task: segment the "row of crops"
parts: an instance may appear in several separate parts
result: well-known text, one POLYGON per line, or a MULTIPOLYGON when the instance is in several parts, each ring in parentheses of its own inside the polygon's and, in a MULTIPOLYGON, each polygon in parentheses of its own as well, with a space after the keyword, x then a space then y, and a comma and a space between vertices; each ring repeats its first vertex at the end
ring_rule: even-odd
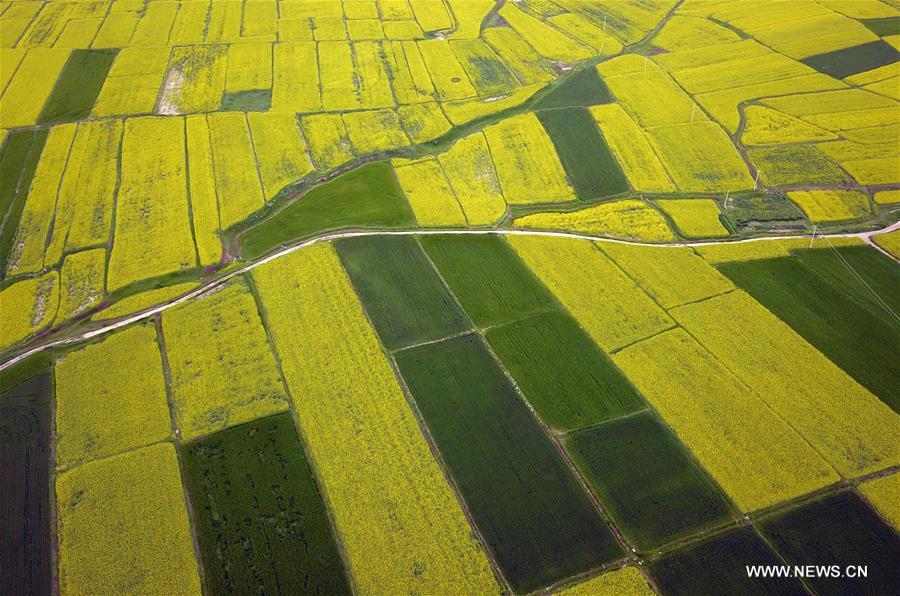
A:
POLYGON ((35 557, 17 562, 15 580, 48 586, 53 543, 61 591, 166 593, 248 591, 491 593, 505 588, 521 594, 543 588, 642 593, 742 592, 777 585, 782 592, 863 588, 882 594, 896 582, 898 423, 897 365, 887 348, 896 338, 896 262, 863 245, 804 250, 774 240, 706 249, 641 247, 543 236, 374 235, 318 243, 281 257, 163 313, 49 359, 40 357, 4 371, 1 407, 4 470, 25 482, 12 483, 16 514, 4 520, 35 557), (868 582, 747 578, 744 564, 868 564, 868 582))

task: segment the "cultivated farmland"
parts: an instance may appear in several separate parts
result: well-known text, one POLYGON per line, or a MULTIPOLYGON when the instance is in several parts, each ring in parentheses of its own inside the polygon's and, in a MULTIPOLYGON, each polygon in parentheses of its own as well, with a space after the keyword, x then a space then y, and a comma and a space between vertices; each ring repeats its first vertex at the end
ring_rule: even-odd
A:
POLYGON ((0 0, 0 594, 336 594, 519 595, 886 594, 895 591, 900 465, 900 91, 900 5, 887 0, 0 0), (747 565, 788 566, 758 577, 747 565), (824 565, 842 575, 806 572, 824 565))

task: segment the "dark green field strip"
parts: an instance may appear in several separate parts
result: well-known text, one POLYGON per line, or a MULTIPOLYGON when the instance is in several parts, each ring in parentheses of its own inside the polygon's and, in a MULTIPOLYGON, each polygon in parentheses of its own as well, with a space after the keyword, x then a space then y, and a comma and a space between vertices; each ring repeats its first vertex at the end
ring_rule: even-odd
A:
POLYGON ((415 227, 415 218, 397 182, 391 165, 387 162, 377 162, 360 167, 314 189, 272 217, 249 229, 241 236, 240 245, 241 255, 246 258, 255 258, 284 243, 312 236, 318 233, 343 229, 372 227, 387 228, 415 227))
POLYGON ((612 95, 594 67, 590 66, 567 77, 542 98, 534 104, 533 109, 544 109, 586 106, 611 103, 614 101, 612 95))
POLYGON ((672 432, 659 422, 652 412, 644 412, 571 434, 564 441, 567 450, 617 526, 631 543, 642 550, 649 550, 704 529, 727 522, 732 512, 728 500, 703 470, 690 456, 672 432))
POLYGON ((894 260, 870 246, 848 246, 830 249, 795 250, 791 253, 831 285, 846 293, 877 316, 888 322, 896 321, 895 314, 900 313, 900 265, 894 260))
POLYGON ((0 395, 0 594, 50 594, 52 590, 52 564, 50 488, 49 466, 51 433, 51 372, 42 372, 0 395))
POLYGON ((840 79, 896 62, 900 57, 900 52, 884 40, 879 40, 806 58, 799 60, 811 67, 832 77, 840 79))
POLYGON ((897 347, 900 343, 900 323, 887 321, 875 315, 844 292, 834 287, 793 256, 771 259, 721 264, 718 268, 737 285, 781 319, 856 380, 871 391, 896 412, 900 412, 900 361, 897 357, 897 347))
POLYGON ((479 235, 427 235, 419 237, 421 244, 465 310, 478 326, 483 327, 522 317, 539 310, 552 307, 556 304, 554 298, 502 237, 479 235))
POLYGON ((271 102, 272 92, 268 89, 259 89, 232 93, 227 93, 223 94, 221 106, 222 111, 266 112, 271 108, 271 102))
POLYGON ((786 228, 802 229, 806 227, 806 222, 795 205, 782 195, 774 196, 757 196, 729 197, 728 208, 722 212, 723 217, 739 231, 754 231, 759 229, 760 223, 786 228))
POLYGON ((10 133, 0 161, 0 280, 5 274, 6 266, 14 243, 19 221, 24 210, 27 195, 45 143, 49 133, 48 129, 34 130, 18 130, 10 133))
POLYGON ((184 452, 188 489, 193 507, 208 592, 212 594, 350 594, 350 589, 331 530, 324 504, 296 433, 290 414, 285 413, 262 419, 216 433, 186 446, 184 452))
POLYGON ((726 595, 766 595, 779 596, 808 594, 798 579, 790 578, 770 578, 748 577, 747 566, 766 565, 782 565, 783 563, 751 527, 743 527, 724 533, 706 541, 671 553, 650 564, 651 574, 655 579, 662 593, 669 596, 726 595))
POLYGON ((528 400, 545 423, 554 429, 565 430, 580 428, 637 411, 646 406, 640 395, 606 355, 568 314, 558 309, 488 330, 485 337, 528 400))
POLYGON ((423 417, 471 513, 504 574, 516 592, 528 592, 618 558, 622 553, 615 539, 551 441, 527 408, 477 335, 469 334, 397 353, 396 360, 423 417))
POLYGON ((466 330, 470 325, 456 301, 447 289, 421 248, 412 236, 366 236, 341 239, 335 242, 335 248, 383 343, 388 349, 395 349, 448 336, 466 330))
POLYGON ((623 173, 602 136, 593 118, 585 108, 568 108, 535 112, 551 138, 561 162, 579 199, 589 199, 617 194, 628 190, 628 185, 623 173))
POLYGON ((805 580, 819 595, 860 594, 882 595, 895 594, 900 584, 900 536, 889 526, 854 493, 844 492, 833 495, 791 511, 762 523, 762 532, 790 565, 836 566, 842 575, 848 567, 863 566, 867 567, 867 576, 863 578, 851 577, 810 577, 805 580))
POLYGON ((859 21, 877 35, 881 36, 900 35, 900 16, 893 17, 870 19, 863 19, 859 21))
POLYGON ((37 121, 39 124, 78 121, 89 116, 118 51, 114 49, 93 50, 77 49, 72 51, 60 76, 37 121))

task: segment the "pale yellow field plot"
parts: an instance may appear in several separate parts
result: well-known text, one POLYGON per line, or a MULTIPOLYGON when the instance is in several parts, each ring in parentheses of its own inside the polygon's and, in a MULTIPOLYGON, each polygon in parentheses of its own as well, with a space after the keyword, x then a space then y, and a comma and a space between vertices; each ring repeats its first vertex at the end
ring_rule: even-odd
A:
POLYGON ((414 213, 418 225, 423 227, 462 226, 466 223, 465 217, 439 163, 432 157, 394 168, 398 181, 414 213))
POLYGON ((442 472, 434 458, 336 254, 330 245, 317 244, 256 269, 252 274, 290 393, 298 398, 295 403, 303 437, 332 514, 336 530, 357 588, 364 593, 435 593, 455 589, 469 594, 499 591, 488 562, 442 472))
POLYGON ((586 59, 593 55, 593 51, 571 37, 517 8, 514 3, 505 3, 499 12, 500 16, 504 18, 516 32, 522 36, 536 51, 546 58, 567 62, 574 62, 586 59))
POLYGON ((341 115, 337 114, 322 113, 303 116, 300 121, 300 128, 313 163, 318 170, 326 171, 345 163, 353 159, 353 148, 341 115))
POLYGON ((443 40, 425 40, 417 43, 418 48, 439 96, 445 100, 456 100, 476 96, 478 93, 473 85, 449 41, 443 40))
POLYGON ((131 12, 111 12, 104 21, 99 31, 92 44, 92 48, 120 48, 128 45, 139 20, 139 16, 135 13, 131 12))
POLYGON ((871 480, 860 485, 857 489, 875 509, 881 514, 883 518, 897 530, 900 531, 900 474, 896 472, 889 475, 871 480))
POLYGON ((215 111, 219 109, 223 92, 225 88, 228 53, 228 46, 224 45, 177 46, 173 49, 169 65, 157 107, 158 114, 174 114, 215 111))
POLYGON ((117 55, 93 108, 92 114, 96 117, 123 115, 138 115, 152 113, 155 108, 161 85, 166 72, 171 49, 167 47, 135 47, 121 49, 117 55))
POLYGON ((263 207, 264 197, 258 170, 257 162, 246 117, 244 113, 216 113, 207 115, 219 206, 219 214, 222 230, 242 220, 255 211, 263 207))
POLYGON ((834 133, 794 117, 763 106, 752 105, 745 109, 745 123, 741 138, 743 145, 770 145, 832 140, 838 138, 834 133))
POLYGON ((875 244, 896 258, 900 260, 900 230, 895 230, 888 233, 875 235, 870 238, 876 243, 875 244))
POLYGON ((644 132, 640 128, 622 108, 619 104, 591 106, 590 111, 598 125, 606 142, 633 188, 642 191, 670 192, 676 190, 659 158, 649 143, 644 132))
POLYGON ((115 238, 108 266, 107 289, 112 291, 135 281, 179 271, 196 265, 196 254, 189 217, 185 163, 185 124, 182 118, 160 117, 140 117, 126 120, 121 162, 121 178, 115 215, 115 238))
POLYGON ((44 266, 53 266, 61 260, 64 250, 81 248, 108 242, 118 179, 119 153, 124 126, 122 120, 94 120, 80 123, 68 159, 65 172, 60 186, 51 239, 44 256, 44 266))
POLYGON ((434 101, 434 86, 416 43, 395 41, 384 43, 384 50, 388 65, 392 74, 392 85, 399 104, 409 104, 434 101))
POLYGON ((62 469, 167 439, 172 431, 163 373, 163 366, 155 329, 151 324, 140 324, 109 336, 99 343, 90 344, 58 359, 55 366, 57 407, 56 422, 56 467, 62 469))
POLYGON ((210 10, 210 2, 182 1, 169 35, 169 44, 174 45, 186 45, 201 44, 204 40, 207 21, 210 10))
POLYGON ((382 59, 383 47, 380 42, 372 41, 361 41, 353 44, 354 75, 358 85, 358 96, 361 107, 368 108, 382 108, 393 107, 395 103, 388 73, 386 69, 386 62, 382 59))
POLYGON ((322 109, 332 111, 362 108, 358 93, 358 82, 354 68, 352 50, 350 43, 342 41, 329 41, 318 43, 318 56, 321 85, 322 109))
POLYGON ((3 314, 0 318, 0 351, 9 348, 43 329, 55 319, 59 302, 59 274, 55 271, 51 271, 39 277, 26 279, 12 284, 0 290, 0 302, 3 306, 3 314))
POLYGON ((488 28, 483 32, 483 37, 515 72, 523 83, 529 84, 547 81, 553 78, 553 74, 543 59, 520 35, 510 28, 488 28))
POLYGON ((617 243, 598 241, 597 244, 605 254, 611 258, 664 308, 668 309, 679 305, 704 299, 734 289, 732 282, 694 252, 690 247, 660 247, 638 246, 617 243))
POLYGON ((790 191, 786 193, 788 198, 800 207, 809 220, 813 222, 829 222, 844 221, 862 218, 872 213, 868 197, 864 192, 850 190, 811 190, 807 191, 790 191))
POLYGON ((174 23, 180 2, 165 0, 148 3, 139 22, 129 42, 133 46, 154 46, 167 45, 170 31, 174 23))
POLYGON ((105 460, 90 463, 60 475, 56 483, 56 498, 59 521, 59 580, 61 592, 74 594, 127 593, 202 594, 184 491, 175 450, 171 443, 161 443, 105 460))
POLYGON ((452 188, 466 215, 466 219, 470 225, 490 225, 501 219, 506 210, 506 206, 488 146, 483 133, 478 132, 461 139, 454 144, 452 148, 438 157, 452 188))
POLYGON ((674 221, 675 225, 684 236, 690 238, 714 238, 728 236, 729 232, 723 225, 720 218, 720 211, 716 202, 711 199, 662 199, 657 201, 657 205, 674 221))
POLYGON ((742 511, 754 511, 807 493, 839 481, 840 477, 816 451, 756 393, 739 380, 722 362, 681 329, 673 329, 630 346, 613 355, 613 361, 628 377, 742 511))
POLYGON ((218 235, 219 227, 219 217, 218 202, 213 165, 209 131, 205 114, 186 117, 187 153, 189 176, 189 192, 195 241, 200 263, 207 265, 219 262, 222 256, 222 242, 218 235))
POLYGON ((453 127, 443 113, 439 104, 435 102, 428 102, 398 107, 398 113, 404 129, 412 142, 418 144, 438 138, 449 131, 453 127))
POLYGON ((227 57, 227 70, 225 88, 226 93, 235 93, 254 90, 263 90, 271 88, 273 75, 272 62, 272 43, 237 43, 228 46, 227 57))
POLYGON ((56 322, 62 322, 72 318, 99 304, 104 297, 105 281, 106 249, 101 248, 74 253, 66 256, 60 271, 61 284, 59 309, 56 316, 56 322))
POLYGON ((890 205, 900 203, 900 189, 893 190, 888 190, 875 192, 873 198, 876 205, 890 205))
POLYGON ((645 128, 693 122, 698 123, 707 119, 705 113, 697 108, 693 100, 662 70, 652 64, 644 70, 629 74, 609 77, 604 80, 615 97, 637 122, 641 126, 645 128))
POLYGON ((794 428, 843 476, 854 477, 896 465, 900 462, 900 446, 895 439, 900 431, 900 419, 892 410, 814 348, 783 322, 743 292, 737 291, 668 311, 684 328, 765 401, 778 415, 794 428), (721 321, 729 321, 727 331, 721 321))
POLYGON ((512 117, 484 129, 505 198, 508 203, 530 203, 567 201, 575 199, 574 191, 568 183, 552 142, 533 112, 512 117))
POLYGON ((252 135, 259 171, 267 201, 275 197, 281 189, 292 183, 297 182, 313 170, 301 137, 296 117, 293 113, 268 112, 264 113, 254 112, 247 115, 252 135))
POLYGON ((453 20, 448 12, 444 3, 440 0, 409 0, 410 5, 416 20, 425 32, 430 32, 449 29, 453 26, 453 20))
POLYGON ((568 238, 513 235, 508 237, 509 242, 528 265, 602 349, 611 352, 675 325, 659 306, 590 241, 568 238))
POLYGON ((50 132, 37 167, 16 232, 16 239, 12 249, 9 264, 7 268, 8 273, 21 273, 36 272, 42 268, 48 237, 55 212, 59 186, 64 172, 70 149, 76 133, 77 124, 63 124, 52 128, 50 132))
POLYGON ((5 90, 0 98, 0 128, 10 128, 34 125, 60 74, 70 54, 70 50, 55 48, 33 48, 28 51, 5 90))
POLYGON ((351 112, 342 115, 351 143, 359 154, 368 153, 393 149, 408 145, 409 141, 395 112, 390 110, 377 110, 373 111, 351 112))
POLYGON ((660 212, 639 199, 627 199, 593 205, 576 211, 537 213, 518 218, 514 222, 516 227, 579 232, 587 234, 653 242, 671 241, 675 238, 666 221, 660 212))
POLYGON ((604 31, 604 30, 578 14, 570 13, 564 13, 547 18, 547 22, 594 50, 599 55, 608 56, 617 54, 622 50, 623 46, 616 38, 604 31))
POLYGON ((317 111, 322 107, 319 88, 319 72, 315 42, 280 42, 274 46, 273 73, 272 109, 284 111, 307 112, 317 111))
POLYGON ((562 596, 651 596, 655 594, 646 579, 636 567, 628 566, 621 569, 607 572, 578 584, 556 592, 562 596))
POLYGON ((162 323, 171 380, 170 388, 177 424, 183 438, 188 439, 242 423, 286 409, 287 401, 284 386, 259 315, 254 297, 243 282, 239 281, 164 312, 162 323))
POLYGON ((671 52, 709 47, 715 45, 740 41, 741 37, 734 31, 705 18, 676 15, 669 19, 653 40, 653 45, 667 50, 671 52))

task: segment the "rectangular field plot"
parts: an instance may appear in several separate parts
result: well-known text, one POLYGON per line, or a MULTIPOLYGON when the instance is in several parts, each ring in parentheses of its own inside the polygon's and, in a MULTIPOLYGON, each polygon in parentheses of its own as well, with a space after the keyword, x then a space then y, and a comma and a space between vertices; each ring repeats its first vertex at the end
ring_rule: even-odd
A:
POLYGON ((300 429, 334 520, 355 586, 361 594, 440 593, 449 590, 469 594, 497 593, 498 588, 487 559, 425 438, 378 340, 331 245, 321 243, 293 253, 254 270, 254 280, 289 389, 294 397, 300 429))
POLYGON ((552 296, 503 239, 498 236, 474 235, 419 236, 422 246, 467 313, 479 327, 484 327, 519 318, 540 310, 557 307, 552 296))
POLYGON ((843 572, 849 566, 866 566, 868 575, 863 578, 810 577, 806 581, 818 594, 862 594, 881 595, 891 593, 900 583, 900 568, 897 564, 897 557, 900 552, 900 539, 896 531, 879 518, 854 492, 843 492, 808 504, 761 523, 762 532, 789 565, 838 565, 843 572))
POLYGON ((38 119, 39 124, 74 121, 86 118, 90 113, 116 56, 118 50, 92 50, 76 49, 71 54, 59 78, 38 119))
MULTIPOLYGON (((890 320, 884 311, 876 314, 839 289, 834 287, 795 257, 783 257, 776 259, 721 264, 718 268, 735 283, 782 320, 851 376, 871 391, 896 412, 900 412, 900 387, 896 382, 900 375, 900 363, 890 346, 896 346, 899 338, 896 319, 890 320)), ((833 263, 844 271, 835 271, 850 277, 855 275, 841 263, 833 263)))
POLYGON ((792 578, 749 578, 746 569, 747 565, 780 565, 784 564, 750 526, 730 531, 701 543, 668 554, 650 565, 651 574, 664 594, 680 595, 711 594, 746 594, 803 596, 807 594, 799 580, 792 578))
POLYGON ((299 440, 290 414, 280 414, 216 433, 185 447, 184 454, 188 488, 197 525, 207 589, 215 593, 277 592, 289 586, 302 587, 310 593, 349 594, 350 590, 331 530, 325 507, 299 440))
POLYGON ((640 395, 608 358, 568 314, 557 309, 542 314, 490 329, 485 334, 486 339, 544 422, 554 429, 575 429, 630 413, 645 407, 640 395))
POLYGON ((0 592, 5 594, 50 593, 52 581, 51 512, 49 502, 52 374, 48 372, 41 373, 0 394, 0 485, 4 486, 0 522, 0 567, 4 570, 0 576, 0 592))
POLYGON ((651 549, 699 530, 729 521, 730 508, 728 500, 706 473, 690 456, 675 436, 649 411, 605 423, 565 437, 566 448, 618 527, 631 543, 644 550, 651 549))
POLYGON ((617 558, 621 552, 611 533, 549 439, 492 358, 484 343, 475 335, 466 335, 397 353, 397 364, 447 465, 473 517, 506 577, 516 592, 528 592, 617 558))
POLYGON ((370 236, 343 239, 336 242, 335 247, 384 345, 391 350, 448 336, 469 329, 469 322, 414 238, 410 236, 370 236))
POLYGON ((170 369, 170 392, 179 429, 186 439, 252 420, 287 408, 285 390, 253 297, 246 285, 239 281, 214 292, 182 304, 164 313, 162 321, 167 357, 170 369))
POLYGON ((59 518, 59 587, 61 593, 88 594, 110 593, 179 594, 201 594, 201 588, 192 540, 187 508, 175 450, 170 442, 149 446, 111 458, 89 463, 58 476, 56 484, 57 509, 59 518))
POLYGON ((536 112, 538 118, 550 137, 564 168, 579 199, 589 199, 614 195, 628 190, 628 184, 622 171, 601 134, 593 118, 585 108, 566 108, 553 110, 536 112))

